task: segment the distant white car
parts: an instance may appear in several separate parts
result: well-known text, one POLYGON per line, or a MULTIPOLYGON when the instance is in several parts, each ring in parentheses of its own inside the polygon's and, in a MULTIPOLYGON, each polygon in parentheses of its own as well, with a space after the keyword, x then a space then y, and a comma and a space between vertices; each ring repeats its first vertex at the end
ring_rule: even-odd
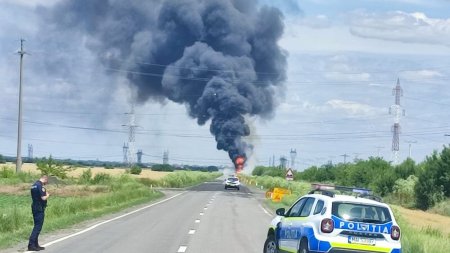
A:
POLYGON ((290 252, 295 253, 378 253, 401 253, 400 229, 389 206, 381 201, 381 199, 371 195, 371 191, 367 189, 314 184, 310 193, 298 199, 286 213, 284 207, 276 210, 277 217, 272 220, 264 247, 264 253, 290 252), (335 191, 351 192, 351 195, 340 195, 335 191))
POLYGON ((225 179, 225 188, 226 190, 230 188, 234 188, 238 190, 240 190, 240 183, 239 178, 235 177, 227 177, 229 178, 225 179))

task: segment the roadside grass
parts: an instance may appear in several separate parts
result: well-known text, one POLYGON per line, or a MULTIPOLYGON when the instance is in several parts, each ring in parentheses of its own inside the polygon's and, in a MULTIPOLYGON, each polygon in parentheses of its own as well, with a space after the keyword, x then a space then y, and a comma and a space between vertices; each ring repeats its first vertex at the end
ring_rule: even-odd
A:
MULTIPOLYGON (((70 178, 60 182, 61 186, 49 184, 47 188, 51 195, 47 209, 43 229, 44 233, 71 226, 80 222, 99 217, 103 215, 116 212, 135 205, 145 203, 163 196, 161 192, 153 190, 148 186, 177 187, 184 187, 193 185, 219 177, 221 173, 215 173, 183 171, 172 173, 158 180, 143 178, 137 179, 129 175, 112 176, 107 174, 98 173, 93 176, 90 170, 86 170, 77 178, 70 178)), ((3 167, 0 171, 0 185, 7 186, 12 189, 0 194, 0 249, 8 247, 27 240, 32 229, 33 223, 31 211, 31 200, 28 186, 26 190, 22 189, 24 185, 33 183, 39 175, 31 173, 15 173, 11 168, 3 167)))
MULTIPOLYGON (((118 178, 114 178, 109 186, 110 191, 106 193, 98 193, 82 197, 65 197, 51 196, 46 212, 44 227, 43 231, 48 232, 67 227, 83 221, 101 216, 105 214, 116 212, 125 208, 153 200, 162 196, 161 192, 154 191, 133 179, 126 176, 122 176, 118 178)), ((30 205, 31 201, 28 195, 18 196, 17 195, 0 195, 0 248, 11 246, 19 242, 27 240, 32 228, 33 224, 30 205)))
POLYGON ((449 216, 450 216, 450 198, 449 198, 445 200, 436 204, 434 207, 429 210, 430 212, 442 215, 449 216))
POLYGON ((158 180, 154 180, 146 178, 140 178, 140 182, 148 186, 160 187, 179 188, 191 186, 210 180, 220 177, 222 174, 218 172, 209 172, 187 171, 177 171, 172 173, 171 173, 158 180))
POLYGON ((23 172, 15 173, 15 171, 10 167, 6 165, 4 165, 0 167, 0 185, 6 184, 11 185, 15 185, 23 183, 30 183, 34 181, 38 176, 39 175, 33 173, 27 172, 23 172))
POLYGON ((409 253, 442 253, 447 252, 450 248, 450 234, 445 234, 437 229, 429 226, 428 227, 416 228, 410 225, 399 213, 399 211, 393 208, 395 217, 401 228, 402 234, 401 240, 402 242, 402 252, 409 253))
MULTIPOLYGON (((410 225, 395 207, 393 207, 395 217, 401 228, 402 234, 401 240, 402 242, 402 252, 407 253, 440 253, 449 252, 450 246, 450 235, 430 226, 419 228, 414 227, 410 225)), ((258 182, 258 187, 262 185, 266 189, 277 187, 281 187, 290 189, 294 192, 292 195, 284 197, 281 202, 274 202, 269 199, 264 200, 264 204, 275 213, 275 210, 279 208, 286 208, 286 210, 301 196, 307 193, 310 188, 310 184, 305 182, 288 182, 281 178, 271 178, 266 176, 258 177, 242 176, 243 181, 254 186, 258 182)), ((445 207, 437 207, 445 211, 449 202, 443 206, 445 207)))

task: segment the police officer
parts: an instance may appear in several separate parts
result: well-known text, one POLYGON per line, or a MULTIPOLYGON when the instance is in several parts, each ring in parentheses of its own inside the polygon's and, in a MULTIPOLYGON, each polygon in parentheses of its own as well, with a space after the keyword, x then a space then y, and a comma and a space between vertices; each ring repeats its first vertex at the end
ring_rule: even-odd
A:
POLYGON ((45 248, 40 246, 38 242, 38 238, 42 228, 44 222, 45 210, 47 204, 47 200, 50 196, 44 187, 48 182, 48 177, 45 175, 33 184, 31 188, 32 206, 31 206, 33 217, 34 222, 34 226, 31 234, 29 239, 28 250, 31 251, 35 251, 44 250, 45 248))

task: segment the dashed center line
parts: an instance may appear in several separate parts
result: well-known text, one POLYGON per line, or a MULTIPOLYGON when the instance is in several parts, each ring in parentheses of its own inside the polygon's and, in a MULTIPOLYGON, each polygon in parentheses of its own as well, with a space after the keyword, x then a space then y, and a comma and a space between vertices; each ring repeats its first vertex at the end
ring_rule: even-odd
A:
POLYGON ((189 230, 188 234, 193 235, 191 234, 195 234, 196 230, 189 230))
POLYGON ((196 218, 195 223, 200 223, 200 221, 201 220, 197 219, 196 218))
POLYGON ((180 246, 177 252, 179 253, 183 253, 186 252, 187 248, 187 246, 180 246))
POLYGON ((205 214, 202 212, 200 212, 200 216, 203 216, 205 214))

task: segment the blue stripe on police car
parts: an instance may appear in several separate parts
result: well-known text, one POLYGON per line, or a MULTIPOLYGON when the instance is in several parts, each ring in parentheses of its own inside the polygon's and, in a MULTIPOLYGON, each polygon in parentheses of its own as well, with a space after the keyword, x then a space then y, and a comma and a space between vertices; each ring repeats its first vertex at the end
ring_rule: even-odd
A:
POLYGON ((391 228, 393 224, 394 223, 390 222, 382 224, 371 224, 360 222, 346 221, 339 218, 333 215, 332 218, 334 222, 336 230, 337 229, 341 229, 348 230, 365 232, 378 233, 390 234, 391 228))

